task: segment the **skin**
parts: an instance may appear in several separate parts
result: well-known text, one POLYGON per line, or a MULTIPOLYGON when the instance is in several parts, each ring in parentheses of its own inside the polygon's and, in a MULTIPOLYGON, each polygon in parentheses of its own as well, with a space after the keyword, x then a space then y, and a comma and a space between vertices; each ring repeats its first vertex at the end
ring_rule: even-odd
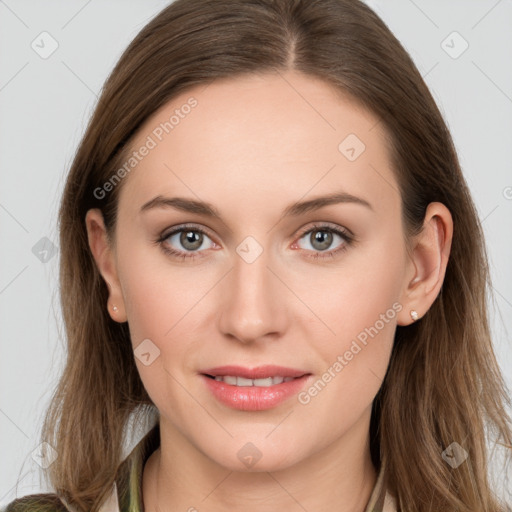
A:
POLYGON ((369 452, 369 426, 372 402, 379 389, 388 365, 396 326, 411 323, 410 309, 423 316, 440 291, 450 250, 453 227, 449 210, 439 202, 428 205, 423 232, 414 239, 408 252, 401 217, 401 200, 391 166, 383 127, 376 117, 316 78, 292 71, 219 80, 190 90, 171 100, 142 126, 131 146, 138 149, 159 123, 165 121, 193 95, 199 104, 123 179, 114 242, 109 246, 100 210, 90 210, 86 217, 90 248, 109 289, 109 312, 116 322, 128 321, 134 349, 148 337, 161 353, 148 367, 135 358, 143 384, 160 412, 161 447, 153 453, 144 467, 143 492, 145 510, 258 511, 364 511, 377 477, 369 452), (250 367, 274 363, 311 372, 315 382, 349 349, 352 341, 397 302, 402 308, 307 405, 299 403, 296 395, 271 410, 252 412, 230 409, 213 398, 198 373, 205 368, 232 363, 250 367), (167 254, 154 242, 165 230, 183 223, 192 223, 208 231, 199 250, 181 245, 178 233, 164 243, 179 251, 197 254, 185 261, 167 254), (206 201, 219 210, 222 220, 168 208, 156 208, 140 213, 141 206, 158 195, 206 201), (289 204, 336 192, 343 191, 368 201, 372 208, 356 203, 338 203, 294 217, 280 218, 289 204), (351 231, 357 240, 351 245, 335 234, 325 250, 311 237, 324 229, 312 226, 316 221, 351 231), (355 161, 349 161, 337 147, 352 132, 367 146, 355 161), (264 250, 254 262, 248 264, 235 250, 247 236, 252 236, 264 250), (236 454, 249 441, 263 454, 255 465, 247 468, 236 454), (346 247, 332 257, 309 258, 331 252, 346 247))

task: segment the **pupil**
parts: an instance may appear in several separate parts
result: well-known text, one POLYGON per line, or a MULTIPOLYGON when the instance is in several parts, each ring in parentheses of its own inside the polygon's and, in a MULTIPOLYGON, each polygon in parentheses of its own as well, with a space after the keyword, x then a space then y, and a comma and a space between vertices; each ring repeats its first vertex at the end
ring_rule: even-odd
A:
POLYGON ((332 241, 332 233, 325 231, 318 231, 313 233, 311 238, 313 247, 317 248, 319 250, 325 250, 331 245, 332 241), (320 242, 320 246, 316 245, 317 242, 320 242))

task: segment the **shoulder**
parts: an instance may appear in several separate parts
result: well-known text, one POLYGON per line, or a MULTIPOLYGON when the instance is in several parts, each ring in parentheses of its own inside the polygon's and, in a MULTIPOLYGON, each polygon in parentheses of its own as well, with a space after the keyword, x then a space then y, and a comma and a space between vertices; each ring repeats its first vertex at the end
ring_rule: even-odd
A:
POLYGON ((58 496, 58 495, 51 493, 44 493, 40 494, 34 494, 15 499, 6 506, 0 509, 0 512, 69 512, 58 496))

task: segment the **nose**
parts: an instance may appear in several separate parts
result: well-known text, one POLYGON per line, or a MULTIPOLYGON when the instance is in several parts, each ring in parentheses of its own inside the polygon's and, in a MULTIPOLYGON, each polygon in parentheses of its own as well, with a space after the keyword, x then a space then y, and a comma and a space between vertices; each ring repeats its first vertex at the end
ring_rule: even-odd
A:
POLYGON ((286 304, 286 292, 290 293, 276 275, 276 269, 269 269, 268 255, 265 251, 254 261, 249 263, 235 254, 234 266, 226 277, 220 290, 221 300, 221 306, 219 314, 219 329, 226 336, 234 338, 243 343, 249 343, 265 339, 277 339, 282 336, 287 327, 288 323, 286 304))

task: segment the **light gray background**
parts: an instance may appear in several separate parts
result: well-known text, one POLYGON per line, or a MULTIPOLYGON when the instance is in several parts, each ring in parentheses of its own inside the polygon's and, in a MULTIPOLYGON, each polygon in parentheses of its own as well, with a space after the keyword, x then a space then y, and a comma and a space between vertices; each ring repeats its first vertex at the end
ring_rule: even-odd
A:
MULTIPOLYGON (((38 445, 42 416, 62 367, 62 333, 58 297, 58 254, 45 253, 48 260, 45 264, 31 250, 44 236, 57 245, 56 216, 64 178, 104 80, 132 38, 168 1, 72 0, 0 0, 0 227, 1 231, 0 300, 1 347, 0 370, 0 507, 17 496, 44 490, 39 484, 39 467, 30 456, 38 445), (30 47, 44 30, 58 42, 58 49, 45 60, 30 47)), ((512 387, 512 133, 512 2, 491 0, 368 0, 411 54, 433 93, 453 134, 464 172, 474 196, 487 238, 497 308, 491 315, 497 355, 508 384, 512 387), (469 46, 459 57, 466 40, 469 46)))

